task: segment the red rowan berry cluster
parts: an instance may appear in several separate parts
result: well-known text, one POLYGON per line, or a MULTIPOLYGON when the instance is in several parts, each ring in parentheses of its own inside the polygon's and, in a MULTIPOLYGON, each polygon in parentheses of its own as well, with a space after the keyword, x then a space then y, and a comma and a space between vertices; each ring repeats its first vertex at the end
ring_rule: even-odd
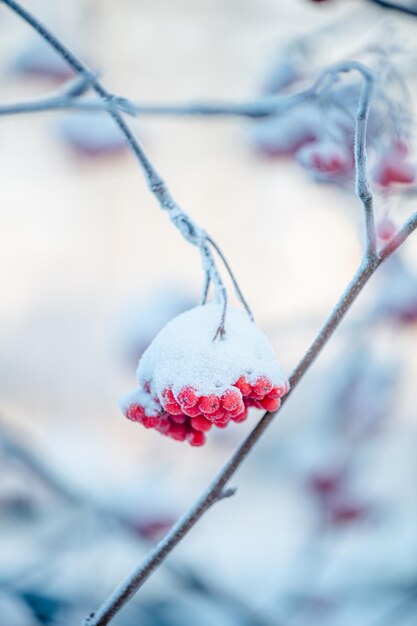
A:
POLYGON ((396 138, 393 142, 380 152, 376 164, 372 173, 375 182, 382 187, 387 188, 396 183, 409 184, 414 182, 416 173, 415 167, 407 161, 409 149, 405 141, 396 138))
POLYGON ((213 427, 224 428, 231 422, 239 423, 246 419, 250 407, 273 411, 277 410, 289 388, 288 382, 283 375, 267 339, 243 310, 228 307, 227 312, 226 334, 222 340, 213 341, 213 331, 218 320, 219 306, 211 304, 192 309, 174 319, 159 333, 141 359, 138 370, 139 389, 129 396, 122 405, 127 418, 179 441, 187 441, 194 446, 204 445, 207 432, 213 427))
MULTIPOLYGON (((340 80, 336 72, 332 78, 329 73, 329 84, 311 101, 300 101, 296 107, 289 107, 271 116, 257 120, 251 129, 254 147, 262 154, 269 157, 292 157, 318 181, 342 185, 352 180, 355 172, 354 151, 354 121, 363 86, 361 79, 348 82, 340 80)), ((416 177, 416 169, 410 161, 409 130, 402 107, 389 92, 389 79, 378 68, 375 72, 375 87, 367 127, 367 145, 370 150, 371 177, 379 187, 386 190, 394 185, 414 183, 416 177)), ((308 64, 306 55, 310 47, 293 44, 274 66, 270 76, 265 83, 263 91, 266 96, 289 95, 306 77, 308 64)))

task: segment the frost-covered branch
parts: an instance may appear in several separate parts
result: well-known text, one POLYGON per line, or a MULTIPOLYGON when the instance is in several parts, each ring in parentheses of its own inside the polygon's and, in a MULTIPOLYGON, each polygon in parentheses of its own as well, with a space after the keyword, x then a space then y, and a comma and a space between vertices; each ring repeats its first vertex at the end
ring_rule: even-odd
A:
MULTIPOLYGON (((79 100, 79 95, 56 94, 31 101, 16 103, 4 104, 0 105, 0 116, 56 111, 63 110, 67 110, 93 113, 108 110, 109 105, 98 99, 91 99, 79 100)), ((136 115, 136 107, 127 100, 114 96, 111 101, 111 105, 123 112, 132 115, 136 115)))
MULTIPOLYGON (((306 102, 314 97, 313 89, 309 89, 290 96, 272 96, 258 99, 244 103, 196 102, 172 104, 173 105, 135 103, 130 100, 114 96, 112 104, 125 113, 133 115, 164 116, 174 116, 235 117, 262 118, 281 113, 295 105, 306 102)), ((79 110, 85 112, 92 112, 106 110, 109 105, 98 99, 87 99, 79 101, 67 96, 55 94, 27 102, 6 104, 0 105, 0 116, 59 110, 79 110)))
POLYGON ((361 74, 363 80, 361 92, 355 119, 355 142, 354 146, 355 168, 356 179, 355 180, 356 192, 363 205, 365 226, 365 241, 367 258, 371 261, 376 259, 377 242, 373 204, 373 198, 368 175, 366 146, 367 128, 367 124, 374 79, 371 72, 362 65, 357 65, 353 66, 350 64, 349 69, 357 69, 361 74))
POLYGON ((170 104, 153 104, 137 103, 130 99, 113 95, 109 99, 91 98, 80 100, 65 93, 61 94, 53 94, 31 101, 0 105, 0 115, 24 114, 57 110, 78 110, 92 113, 109 109, 109 105, 124 113, 134 116, 144 115, 149 116, 200 117, 237 117, 259 119, 282 114, 294 107, 317 99, 323 89, 328 88, 331 84, 330 80, 327 84, 325 79, 336 75, 342 71, 361 68, 366 69, 362 64, 353 61, 348 63, 334 65, 322 71, 312 85, 293 94, 277 95, 271 95, 260 97, 244 102, 220 102, 210 101, 182 102, 170 104))

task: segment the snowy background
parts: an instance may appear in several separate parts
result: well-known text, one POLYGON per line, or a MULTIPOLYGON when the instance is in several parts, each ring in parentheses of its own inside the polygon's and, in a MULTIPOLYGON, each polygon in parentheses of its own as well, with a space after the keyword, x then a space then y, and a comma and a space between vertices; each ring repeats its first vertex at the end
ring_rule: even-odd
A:
MULTIPOLYGON (((1 118, 0 339, 0 626, 76 625, 107 596, 117 582, 145 555, 150 543, 192 503, 256 420, 256 411, 246 423, 213 433, 205 447, 195 449, 128 422, 121 413, 117 400, 134 387, 137 357, 169 318, 198 302, 203 277, 197 251, 180 237, 149 193, 137 164, 108 124, 61 112, 1 118)), ((382 268, 322 356, 233 481, 238 495, 214 506, 114 623, 120 626, 267 625, 379 626, 385 624, 417 624, 417 434, 415 383, 417 372, 417 314, 417 237, 401 250, 402 267, 382 268), (405 287, 394 292, 401 313, 392 312, 391 289, 398 280, 405 287)), ((351 189, 317 184, 293 159, 266 159, 253 149, 250 123, 236 119, 140 117, 132 124, 179 204, 218 241, 233 267, 258 322, 271 341, 287 374, 295 366, 356 268, 360 254, 361 212, 351 189)), ((413 97, 416 19, 396 17, 359 0, 315 4, 300 0, 170 0, 66 0, 58 3, 26 0, 26 4, 100 73, 108 89, 141 103, 166 103, 193 100, 241 101, 258 94, 273 59, 295 38, 315 34, 310 70, 350 56, 388 31, 405 47, 401 71, 413 97)), ((0 103, 27 100, 58 88, 56 79, 33 73, 38 39, 4 7, 0 7, 0 103)), ((413 196, 377 195, 379 217, 388 213, 396 223, 415 208, 413 196)))

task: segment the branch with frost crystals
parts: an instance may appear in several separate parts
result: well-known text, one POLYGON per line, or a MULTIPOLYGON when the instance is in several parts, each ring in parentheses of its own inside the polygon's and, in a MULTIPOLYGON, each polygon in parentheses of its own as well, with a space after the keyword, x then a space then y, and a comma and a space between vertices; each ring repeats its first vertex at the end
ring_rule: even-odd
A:
POLYGON ((362 80, 362 86, 355 119, 355 135, 354 146, 355 168, 355 186, 356 192, 363 205, 365 225, 365 242, 366 248, 365 252, 368 259, 371 262, 376 260, 377 242, 373 204, 373 198, 368 176, 366 145, 367 131, 367 125, 369 113, 371 97, 373 91, 374 79, 372 72, 363 65, 353 61, 340 65, 340 71, 347 71, 356 70, 361 74, 362 80))
POLYGON ((331 86, 331 79, 339 72, 354 69, 353 64, 367 68, 356 62, 350 62, 352 67, 343 64, 346 69, 341 70, 342 64, 332 66, 322 71, 310 87, 290 95, 271 95, 240 103, 220 102, 194 102, 171 104, 149 104, 135 103, 130 99, 113 95, 108 100, 94 99, 77 100, 66 95, 53 94, 33 101, 0 105, 0 115, 7 115, 60 110, 71 110, 87 112, 107 111, 110 107, 133 116, 143 115, 152 116, 200 117, 240 117, 254 119, 259 119, 282 114, 293 107, 313 101, 321 94, 323 90, 331 86), (326 84, 325 79, 330 79, 326 84))
MULTIPOLYGON (((52 95, 32 101, 18 103, 4 104, 0 105, 0 116, 23 114, 64 110, 76 111, 92 113, 106 111, 109 109, 109 104, 97 99, 78 100, 79 95, 52 95)), ((118 109, 122 112, 131 115, 136 115, 136 107, 130 103, 127 99, 114 96, 111 101, 111 106, 118 109)))
MULTIPOLYGON (((244 103, 182 103, 170 105, 137 104, 126 98, 114 96, 111 104, 124 113, 135 116, 139 115, 170 116, 238 117, 261 118, 281 113, 296 105, 315 98, 312 88, 290 96, 272 96, 244 103)), ((77 110, 87 112, 106 111, 109 105, 98 99, 87 99, 79 101, 68 96, 54 94, 49 96, 26 102, 0 105, 0 116, 38 112, 46 112, 56 110, 77 110)))
POLYGON ((363 206, 365 222, 366 250, 366 255, 370 261, 375 260, 376 256, 377 242, 372 193, 368 178, 366 146, 367 124, 369 114, 370 100, 372 94, 373 84, 373 78, 370 72, 362 73, 363 79, 362 88, 356 116, 355 133, 355 144, 354 149, 356 178, 355 182, 356 192, 361 201, 363 206))

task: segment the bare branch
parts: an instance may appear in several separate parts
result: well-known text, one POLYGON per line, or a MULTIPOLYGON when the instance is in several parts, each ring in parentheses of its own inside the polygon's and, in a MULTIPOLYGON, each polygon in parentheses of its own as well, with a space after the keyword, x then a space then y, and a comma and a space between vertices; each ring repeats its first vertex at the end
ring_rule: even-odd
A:
MULTIPOLYGON (((155 105, 137 104, 128 99, 114 96, 111 104, 120 110, 131 115, 168 116, 193 117, 197 116, 212 117, 233 117, 262 118, 282 113, 296 105, 315 98, 313 87, 293 95, 285 96, 271 96, 257 99, 244 103, 196 103, 181 103, 169 105, 155 105)), ((79 101, 72 97, 73 94, 64 94, 58 95, 55 94, 31 101, 0 105, 0 116, 57 110, 78 110, 88 112, 107 110, 109 106, 109 102, 104 102, 99 99, 87 99, 79 101)))
MULTIPOLYGON (((91 113, 109 110, 109 104, 96 99, 92 99, 78 100, 79 95, 75 94, 64 94, 62 95, 54 95, 32 101, 18 103, 4 104, 0 105, 0 116, 56 111, 65 110, 77 111, 91 113)), ((127 99, 122 98, 113 98, 111 105, 126 113, 132 115, 136 115, 134 106, 126 106, 127 99)))
POLYGON ((367 130, 367 124, 374 83, 374 78, 372 73, 366 66, 359 62, 355 61, 345 61, 330 68, 323 73, 323 78, 328 74, 336 75, 338 73, 356 71, 361 75, 362 81, 362 86, 355 118, 355 139, 354 146, 355 168, 355 188, 358 196, 362 203, 364 212, 365 232, 365 253, 370 262, 376 262, 377 243, 372 192, 370 187, 368 175, 366 146, 367 130))
POLYGON ((236 295, 252 320, 254 320, 254 317, 250 308, 239 286, 235 276, 227 260, 219 247, 216 243, 211 237, 207 236, 207 240, 214 248, 221 259, 229 275, 234 287, 236 295))

